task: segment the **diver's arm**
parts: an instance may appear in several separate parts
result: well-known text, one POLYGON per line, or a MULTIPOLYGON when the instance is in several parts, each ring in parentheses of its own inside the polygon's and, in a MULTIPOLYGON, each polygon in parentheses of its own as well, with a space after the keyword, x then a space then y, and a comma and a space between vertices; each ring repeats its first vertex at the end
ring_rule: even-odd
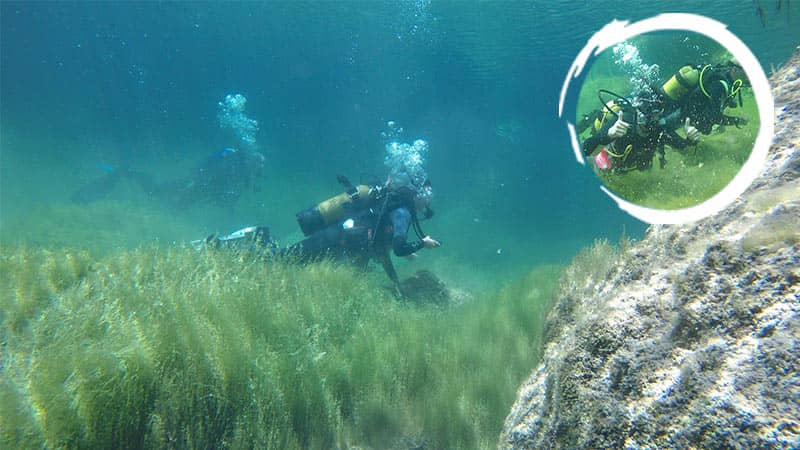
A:
POLYGON ((592 154, 598 146, 610 144, 613 140, 609 135, 609 131, 615 121, 608 120, 601 129, 583 141, 583 152, 586 157, 592 154))
POLYGON ((394 267, 390 256, 387 250, 379 257, 379 261, 387 275, 395 284, 395 285, 399 286, 399 278, 394 267))
POLYGON ((685 113, 687 108, 682 106, 677 108, 673 111, 663 117, 659 122, 659 126, 663 129, 676 130, 684 125, 684 116, 689 117, 685 113))
POLYGON ((736 117, 732 116, 722 115, 722 119, 720 121, 720 125, 726 126, 731 125, 738 127, 747 123, 746 119, 740 117, 736 117))
POLYGON ((412 254, 425 247, 425 242, 421 241, 407 242, 407 233, 412 219, 411 214, 406 208, 398 208, 390 212, 389 217, 393 227, 392 244, 394 254, 401 257, 412 254))
POLYGON ((675 149, 684 150, 687 146, 693 143, 687 139, 680 136, 677 132, 673 130, 668 129, 663 131, 664 143, 675 149))

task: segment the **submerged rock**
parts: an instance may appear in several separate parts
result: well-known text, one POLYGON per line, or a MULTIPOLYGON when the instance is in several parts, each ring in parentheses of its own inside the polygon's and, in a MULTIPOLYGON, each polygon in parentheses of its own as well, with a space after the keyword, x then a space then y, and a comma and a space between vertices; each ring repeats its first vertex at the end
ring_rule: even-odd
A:
POLYGON ((716 216, 692 224, 650 227, 645 240, 603 262, 611 267, 601 281, 590 277, 566 279, 546 325, 542 361, 519 391, 501 436, 501 448, 800 448, 800 168, 798 116, 800 109, 800 53, 772 78, 776 108, 776 133, 764 172, 741 198, 716 216))
POLYGON ((419 270, 410 277, 401 282, 400 289, 405 298, 416 303, 432 303, 441 305, 445 305, 451 301, 451 293, 445 283, 434 274, 427 270, 419 270))

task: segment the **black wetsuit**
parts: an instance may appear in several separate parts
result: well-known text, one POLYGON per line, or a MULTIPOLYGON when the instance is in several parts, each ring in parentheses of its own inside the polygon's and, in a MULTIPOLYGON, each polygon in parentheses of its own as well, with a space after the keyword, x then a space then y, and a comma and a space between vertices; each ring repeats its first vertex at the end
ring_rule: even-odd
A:
POLYGON ((72 200, 79 203, 89 203, 105 198, 121 179, 127 179, 133 182, 149 195, 159 199, 176 208, 187 208, 193 205, 205 203, 220 206, 229 206, 236 202, 245 189, 249 187, 260 171, 263 160, 259 154, 225 148, 208 157, 190 176, 173 181, 157 182, 149 174, 124 168, 115 169, 107 168, 108 173, 75 192, 72 196, 72 200))
POLYGON ((389 254, 390 248, 396 256, 407 256, 423 248, 425 243, 420 240, 408 242, 407 237, 409 229, 414 219, 413 208, 409 203, 390 200, 385 207, 379 201, 351 216, 314 233, 310 236, 285 250, 284 253, 297 256, 302 262, 327 257, 346 261, 365 268, 371 258, 380 262, 387 274, 397 284, 399 280, 389 254))
POLYGON ((729 116, 724 114, 725 105, 724 100, 720 100, 713 97, 709 99, 702 94, 698 88, 694 93, 686 105, 681 108, 683 117, 689 117, 691 121, 691 125, 695 126, 700 132, 707 135, 710 134, 714 125, 718 125, 725 126, 732 125, 737 127, 744 124, 745 120, 737 117, 729 116))
POLYGON ((585 156, 591 155, 601 146, 606 146, 612 161, 612 166, 615 172, 623 172, 633 170, 646 170, 652 167, 653 158, 657 152, 661 158, 661 167, 665 165, 664 148, 665 144, 677 149, 682 149, 689 145, 689 141, 681 137, 672 129, 656 125, 645 137, 638 133, 635 124, 632 124, 627 133, 622 137, 615 139, 609 137, 608 132, 617 119, 612 117, 604 123, 602 127, 583 142, 583 152, 585 156))
POLYGON ((193 204, 202 203, 210 203, 219 206, 226 206, 234 204, 244 191, 250 187, 262 162, 254 160, 255 156, 234 149, 226 148, 208 157, 192 176, 168 184, 164 194, 169 202, 179 207, 187 207, 193 204))
POLYGON ((723 69, 715 68, 708 71, 703 81, 706 91, 711 97, 706 96, 698 85, 689 94, 679 101, 668 101, 665 107, 666 111, 664 117, 660 122, 662 128, 674 130, 684 126, 686 117, 690 119, 690 124, 706 135, 710 134, 714 125, 726 126, 731 125, 738 127, 746 123, 745 119, 724 114, 724 110, 729 104, 728 93, 719 81, 722 81, 732 88, 733 82, 723 69))

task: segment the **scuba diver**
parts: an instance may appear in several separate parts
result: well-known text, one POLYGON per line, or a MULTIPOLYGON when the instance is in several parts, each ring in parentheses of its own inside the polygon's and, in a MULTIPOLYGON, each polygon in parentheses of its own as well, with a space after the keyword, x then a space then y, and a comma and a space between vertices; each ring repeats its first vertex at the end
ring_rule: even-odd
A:
POLYGON ((664 145, 668 145, 677 149, 682 149, 697 142, 700 134, 688 119, 684 124, 686 138, 681 137, 675 131, 664 126, 662 121, 664 111, 662 103, 639 100, 639 106, 634 106, 632 101, 602 89, 599 94, 605 93, 616 95, 616 100, 606 103, 601 114, 595 116, 591 135, 583 141, 582 148, 585 156, 595 155, 594 160, 599 170, 610 170, 616 173, 623 173, 633 170, 650 170, 656 152, 659 156, 661 169, 666 166, 664 145), (597 149, 602 146, 601 150, 595 154, 597 149))
POLYGON ((647 101, 662 104, 664 109, 659 125, 663 128, 674 130, 683 125, 687 117, 696 129, 706 135, 710 134, 714 125, 723 126, 732 125, 738 128, 748 122, 745 118, 725 115, 725 109, 743 106, 741 89, 744 85, 742 79, 744 73, 741 67, 731 62, 716 66, 708 65, 684 66, 661 86, 651 87, 655 95, 647 101))
POLYGON ((300 212, 296 216, 298 223, 306 238, 299 242, 286 248, 280 248, 270 238, 268 228, 262 226, 248 227, 220 237, 211 234, 207 239, 191 242, 197 250, 207 245, 215 248, 224 247, 242 250, 253 250, 265 256, 281 255, 296 259, 300 264, 326 258, 347 262, 365 270, 370 260, 379 262, 399 293, 400 281, 391 259, 391 251, 397 256, 411 256, 421 249, 441 247, 441 243, 423 232, 419 223, 420 219, 429 219, 434 214, 430 207, 432 192, 429 180, 416 185, 406 173, 393 174, 386 183, 354 186, 346 177, 339 176, 338 181, 346 188, 345 192, 300 212), (408 243, 408 232, 412 228, 419 239, 408 243))
POLYGON ((730 64, 726 66, 714 67, 710 65, 698 66, 693 70, 699 72, 696 88, 691 91, 684 105, 681 104, 682 116, 691 118, 700 132, 707 135, 711 133, 713 125, 723 126, 732 125, 738 128, 748 122, 744 117, 727 116, 724 109, 729 108, 743 107, 741 89, 744 84, 741 78, 734 78, 737 65, 730 64))
POLYGON ((122 179, 130 180, 141 188, 147 194, 157 198, 172 207, 184 209, 197 204, 213 204, 219 206, 229 206, 236 202, 245 189, 251 187, 254 181, 262 174, 266 158, 260 153, 253 151, 243 151, 233 148, 224 148, 210 156, 190 175, 181 179, 164 182, 156 182, 151 175, 126 168, 114 168, 104 165, 100 165, 107 173, 78 190, 71 196, 73 202, 85 204, 104 199, 122 179))
POLYGON ((645 170, 651 166, 654 151, 660 154, 661 168, 665 166, 664 144, 679 150, 699 142, 700 134, 710 134, 714 125, 722 126, 733 125, 738 128, 748 121, 744 118, 725 115, 725 108, 742 106, 741 89, 744 84, 742 68, 733 62, 716 66, 708 65, 684 66, 661 86, 651 86, 652 95, 636 98, 632 101, 606 90, 600 90, 598 95, 604 108, 584 115, 578 120, 577 128, 580 133, 593 126, 592 135, 582 143, 584 154, 588 156, 600 145, 608 145, 594 159, 601 170, 613 169, 616 173, 633 169, 645 170), (618 100, 607 103, 601 98, 603 93, 615 95, 618 100), (686 139, 675 133, 679 128, 683 128, 686 139), (611 116, 616 116, 617 120, 610 123, 611 116), (630 128, 634 128, 634 133, 629 133, 630 128))

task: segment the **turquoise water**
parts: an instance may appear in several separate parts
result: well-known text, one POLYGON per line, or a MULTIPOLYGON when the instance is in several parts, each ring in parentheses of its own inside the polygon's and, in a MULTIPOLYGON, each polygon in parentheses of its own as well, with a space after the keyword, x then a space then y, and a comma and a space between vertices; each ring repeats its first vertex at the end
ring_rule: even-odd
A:
MULTIPOLYGON (((657 2, 542 2, 413 2, 134 3, 48 3, 2 2, 2 178, 0 222, 3 242, 22 240, 103 248, 114 243, 127 247, 155 239, 180 241, 252 223, 265 223, 287 241, 295 238, 294 213, 338 191, 335 174, 384 176, 382 132, 388 119, 403 125, 407 142, 421 137, 431 143, 426 168, 434 184, 436 217, 426 231, 445 241, 443 249, 427 258, 485 271, 514 271, 544 262, 563 261, 598 237, 640 236, 645 226, 623 214, 600 192, 591 173, 574 164, 563 124, 555 117, 557 94, 570 63, 592 33, 615 17, 636 20, 664 11, 657 2), (267 169, 255 192, 228 208, 177 212, 158 208, 124 218, 126 231, 103 242, 85 227, 97 226, 100 236, 119 226, 80 210, 83 231, 67 236, 70 220, 52 216, 73 190, 104 174, 97 164, 132 167, 165 179, 183 174, 220 148, 237 144, 230 132, 217 126, 217 104, 229 92, 247 96, 247 114, 259 122, 258 149, 267 157, 267 169)), ((784 62, 800 38, 795 16, 768 7, 765 28, 751 2, 685 2, 671 2, 668 12, 693 12, 724 22, 750 47, 765 67, 784 62)), ((120 186, 108 197, 128 208, 151 207, 134 187, 120 186)))
MULTIPOLYGON (((556 112, 559 91, 570 64, 592 34, 614 18, 636 21, 663 12, 701 13, 724 23, 747 44, 767 71, 786 61, 800 40, 800 14, 762 1, 766 17, 756 14, 756 1, 686 1, 661 1, 463 2, 278 2, 256 3, 151 2, 0 2, 0 243, 5 250, 24 242, 35 255, 37 247, 70 249, 57 265, 45 257, 9 257, 6 267, 35 267, 39 258, 52 266, 122 254, 117 273, 140 277, 136 258, 160 260, 149 253, 129 257, 124 252, 141 246, 174 247, 208 235, 254 224, 266 224, 283 245, 301 238, 294 213, 341 191, 335 177, 341 173, 354 180, 383 179, 387 124, 390 120, 403 127, 399 142, 428 141, 425 170, 433 183, 435 217, 422 227, 444 244, 438 250, 421 252, 416 261, 397 261, 401 278, 427 267, 454 288, 471 294, 511 286, 503 295, 514 304, 547 296, 536 289, 545 273, 553 287, 554 271, 522 278, 533 269, 566 262, 596 239, 642 238, 646 225, 622 213, 602 191, 592 171, 575 163, 567 131, 556 112), (265 156, 265 170, 234 202, 175 208, 125 179, 94 203, 76 204, 70 196, 107 173, 105 166, 142 171, 161 181, 176 180, 193 172, 208 157, 224 147, 250 145, 265 156), (243 142, 241 132, 220 126, 218 102, 237 92, 247 98, 246 117, 259 122, 243 142), (85 248, 91 256, 73 256, 85 248)), ((475 342, 485 342, 493 330, 480 328, 480 302, 463 333, 480 332, 475 342)), ((452 367, 485 367, 475 346, 452 367)), ((236 273, 225 260, 208 263, 207 279, 222 265, 226 274, 236 273)), ((175 278, 193 269, 178 251, 175 278)), ((502 361, 494 361, 501 375, 486 369, 485 385, 505 374, 502 361)), ((10 342, 4 327, 2 347, 27 348, 28 341, 10 342)), ((239 290, 231 274, 220 286, 239 290)), ((28 286, 26 274, 14 273, 22 286, 28 286)), ((66 283, 48 281, 59 294, 66 283)), ((76 305, 80 309, 81 291, 71 292, 76 305)), ((431 325, 428 336, 440 337, 441 330, 431 325)), ((143 311, 154 304, 140 294, 143 311)), ((84 272, 67 278, 80 285, 84 272)), ((110 292, 124 291, 108 279, 110 292)), ((397 354, 402 342, 383 353, 397 354)), ((351 295, 343 287, 337 301, 351 295)), ((22 311, 33 315, 44 305, 22 311)), ((450 355, 447 345, 435 354, 450 355)), ((521 316, 508 306, 511 319, 521 316)), ((79 326, 81 317, 66 315, 79 326)), ((489 428, 488 443, 498 432, 489 428)))

